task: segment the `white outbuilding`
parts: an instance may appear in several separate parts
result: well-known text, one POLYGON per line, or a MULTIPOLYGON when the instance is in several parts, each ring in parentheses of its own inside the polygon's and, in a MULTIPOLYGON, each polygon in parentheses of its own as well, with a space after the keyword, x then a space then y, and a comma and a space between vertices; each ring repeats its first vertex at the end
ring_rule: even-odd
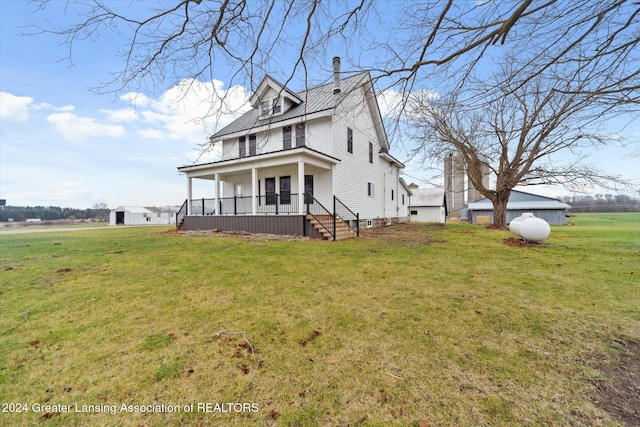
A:
POLYGON ((164 225, 175 224, 175 216, 179 209, 179 206, 155 207, 122 206, 115 209, 110 212, 110 225, 164 225))
POLYGON ((441 188, 415 188, 411 188, 412 194, 410 197, 409 209, 410 215, 410 221, 415 222, 445 223, 447 214, 445 190, 441 188))

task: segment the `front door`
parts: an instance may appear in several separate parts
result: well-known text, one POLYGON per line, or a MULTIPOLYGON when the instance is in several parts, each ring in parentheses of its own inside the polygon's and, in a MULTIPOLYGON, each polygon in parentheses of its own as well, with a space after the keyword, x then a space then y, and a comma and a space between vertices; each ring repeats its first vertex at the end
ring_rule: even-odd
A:
POLYGON ((276 182, 275 177, 271 177, 273 178, 265 178, 265 189, 266 201, 266 205, 274 205, 276 202, 276 189, 275 184, 276 182))

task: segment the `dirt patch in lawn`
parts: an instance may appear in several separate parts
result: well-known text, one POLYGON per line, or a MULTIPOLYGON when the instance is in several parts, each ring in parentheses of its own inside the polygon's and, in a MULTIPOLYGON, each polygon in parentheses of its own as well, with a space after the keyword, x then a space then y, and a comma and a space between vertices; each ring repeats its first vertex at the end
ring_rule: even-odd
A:
POLYGON ((298 235, 282 235, 263 233, 250 233, 242 231, 221 231, 216 229, 212 230, 197 230, 183 231, 172 229, 156 233, 160 235, 168 235, 183 236, 187 237, 200 236, 236 237, 245 240, 263 242, 293 241, 308 240, 312 238, 298 235))
POLYGON ((434 223, 427 225, 420 223, 404 223, 389 226, 360 230, 360 236, 363 238, 368 238, 393 240, 405 243, 425 244, 442 243, 447 241, 437 237, 437 233, 443 230, 446 225, 434 223))
POLYGON ((597 368, 604 373, 608 379, 604 384, 598 384, 598 393, 593 399, 594 403, 606 411, 615 418, 631 426, 640 426, 640 343, 636 342, 622 343, 627 350, 620 355, 617 362, 614 366, 606 365, 601 365, 597 368))

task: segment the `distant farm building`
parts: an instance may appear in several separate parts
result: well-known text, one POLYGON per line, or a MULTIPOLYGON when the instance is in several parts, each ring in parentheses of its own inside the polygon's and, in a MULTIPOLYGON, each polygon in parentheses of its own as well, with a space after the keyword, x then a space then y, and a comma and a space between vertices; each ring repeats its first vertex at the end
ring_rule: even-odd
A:
POLYGON ((445 190, 441 188, 419 188, 410 186, 412 193, 409 204, 410 222, 414 222, 446 223, 447 209, 445 190))
MULTIPOLYGON (((541 196, 514 190, 512 190, 507 206, 506 222, 510 223, 512 219, 519 217, 526 212, 531 212, 537 217, 542 218, 551 225, 564 225, 566 222, 566 216, 570 205, 549 197, 541 196)), ((487 197, 468 204, 468 221, 473 224, 484 223, 493 223, 493 207, 491 202, 487 197)))
POLYGON ((179 209, 179 206, 157 207, 144 207, 122 206, 115 209, 110 212, 110 225, 164 225, 175 224, 175 216, 179 209))

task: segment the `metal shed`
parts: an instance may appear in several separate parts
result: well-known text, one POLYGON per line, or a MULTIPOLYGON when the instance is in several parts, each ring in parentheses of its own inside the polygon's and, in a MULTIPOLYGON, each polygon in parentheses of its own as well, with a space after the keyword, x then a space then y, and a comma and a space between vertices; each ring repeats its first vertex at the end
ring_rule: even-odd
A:
MULTIPOLYGON (((570 205, 549 197, 541 196, 516 190, 512 190, 507 206, 507 216, 506 220, 508 224, 513 219, 520 216, 525 212, 531 212, 537 217, 544 219, 551 225, 564 225, 566 222, 566 215, 570 205)), ((489 222, 493 224, 493 208, 492 203, 486 198, 468 204, 468 214, 469 222, 473 224, 478 224, 478 217, 489 217, 489 222)))

